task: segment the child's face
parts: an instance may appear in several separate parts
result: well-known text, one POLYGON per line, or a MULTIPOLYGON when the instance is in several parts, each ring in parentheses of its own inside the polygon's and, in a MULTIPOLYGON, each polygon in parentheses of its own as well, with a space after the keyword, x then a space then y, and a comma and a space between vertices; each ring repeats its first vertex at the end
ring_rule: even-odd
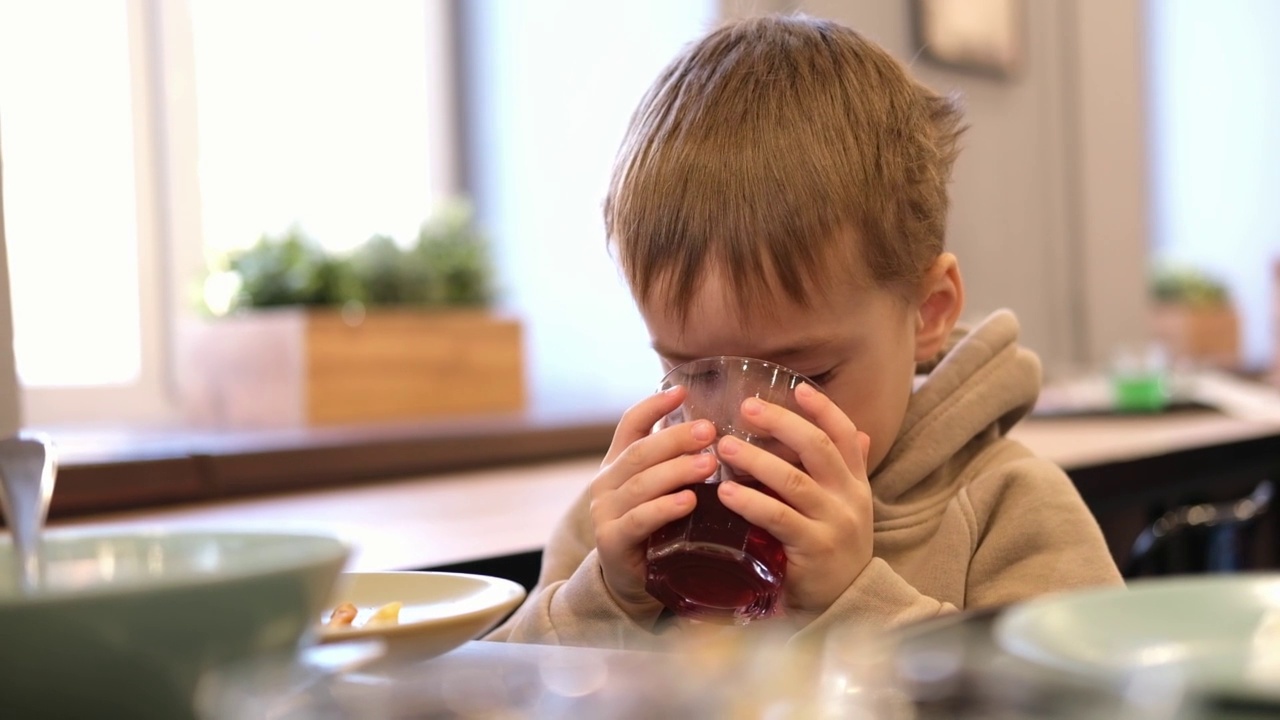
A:
POLYGON ((653 345, 668 369, 690 359, 719 355, 747 356, 771 361, 799 371, 817 382, 858 427, 871 438, 869 473, 879 466, 900 430, 911 393, 917 358, 918 308, 887 289, 852 285, 826 298, 815 298, 811 307, 804 308, 785 298, 775 300, 776 310, 771 314, 759 313, 739 321, 734 311, 735 298, 723 278, 713 277, 700 289, 683 324, 657 300, 641 308, 653 345))

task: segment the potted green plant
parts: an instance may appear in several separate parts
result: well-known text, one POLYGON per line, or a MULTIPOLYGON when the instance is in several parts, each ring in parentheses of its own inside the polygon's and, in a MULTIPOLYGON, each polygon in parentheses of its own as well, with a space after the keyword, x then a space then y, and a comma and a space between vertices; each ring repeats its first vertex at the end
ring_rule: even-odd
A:
POLYGON ((346 254, 330 253, 296 227, 221 258, 204 282, 205 321, 193 325, 183 342, 182 382, 189 419, 197 423, 235 426, 352 423, 519 410, 524 406, 521 324, 494 311, 494 272, 488 244, 476 228, 468 205, 453 203, 422 224, 414 241, 404 246, 387 236, 374 236, 346 254))
POLYGON ((1176 361, 1237 370, 1240 363, 1240 334, 1238 317, 1227 286, 1220 280, 1198 268, 1175 265, 1161 265, 1153 272, 1150 283, 1150 294, 1152 301, 1152 318, 1154 334, 1176 361))

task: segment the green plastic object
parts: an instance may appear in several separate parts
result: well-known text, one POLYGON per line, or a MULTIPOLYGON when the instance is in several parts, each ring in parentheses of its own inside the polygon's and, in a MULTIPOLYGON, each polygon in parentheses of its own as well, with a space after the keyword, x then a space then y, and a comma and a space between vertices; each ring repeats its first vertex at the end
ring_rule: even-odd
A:
POLYGON ((1159 373, 1115 375, 1112 380, 1114 409, 1118 412, 1129 413, 1153 413, 1162 411, 1168 403, 1168 395, 1163 374, 1159 373))

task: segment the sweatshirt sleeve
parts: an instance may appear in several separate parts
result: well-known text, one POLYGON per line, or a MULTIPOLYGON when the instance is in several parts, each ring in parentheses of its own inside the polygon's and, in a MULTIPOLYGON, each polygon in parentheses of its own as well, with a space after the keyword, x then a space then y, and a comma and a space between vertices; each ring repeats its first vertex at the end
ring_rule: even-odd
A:
POLYGON ((851 626, 873 630, 887 629, 957 611, 954 605, 930 597, 920 592, 879 557, 873 557, 847 590, 824 612, 798 632, 792 642, 808 642, 818 639, 836 627, 851 626))
MULTIPOLYGON (((958 499, 968 517, 973 539, 962 606, 967 609, 997 607, 1049 593, 1087 587, 1124 585, 1097 522, 1064 471, 1042 458, 1024 457, 990 471, 962 490, 958 499)), ((958 610, 956 605, 922 594, 880 557, 875 557, 833 606, 796 634, 797 639, 813 638, 839 625, 853 624, 870 629, 892 628, 958 610)))
POLYGON ((966 605, 970 607, 995 607, 1053 592, 1096 586, 1120 586, 1124 584, 1099 525, 1065 472, 1046 459, 1031 457, 1015 461, 992 475, 974 482, 966 490, 977 524, 976 544, 968 575, 966 605))
POLYGON ((656 641, 651 627, 645 627, 630 618, 613 600, 604 583, 596 554, 593 549, 568 579, 555 581, 536 589, 514 617, 486 639, 494 640, 618 649, 651 649, 656 641))
POLYGON ((588 511, 589 497, 585 491, 573 505, 552 534, 544 551, 538 583, 518 610, 500 626, 485 636, 485 640, 617 648, 640 648, 649 646, 653 640, 652 628, 644 628, 631 619, 613 600, 604 582, 595 549, 588 511))

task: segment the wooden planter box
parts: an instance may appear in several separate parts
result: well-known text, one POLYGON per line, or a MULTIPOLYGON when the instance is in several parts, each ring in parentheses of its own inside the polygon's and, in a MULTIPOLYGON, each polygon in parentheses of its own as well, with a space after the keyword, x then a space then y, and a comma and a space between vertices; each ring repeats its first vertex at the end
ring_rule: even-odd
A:
POLYGON ((1157 303, 1152 309, 1153 328, 1156 339, 1164 345, 1173 359, 1188 361, 1198 364, 1227 369, 1238 369, 1240 365, 1240 336, 1239 321, 1233 306, 1227 305, 1204 307, 1157 303))
POLYGON ((336 310, 284 309, 259 311, 194 324, 184 329, 178 376, 187 420, 196 425, 223 427, 250 427, 351 424, 518 411, 524 407, 525 399, 520 325, 516 320, 498 317, 486 311, 450 310, 374 309, 360 318, 345 318, 336 310))

